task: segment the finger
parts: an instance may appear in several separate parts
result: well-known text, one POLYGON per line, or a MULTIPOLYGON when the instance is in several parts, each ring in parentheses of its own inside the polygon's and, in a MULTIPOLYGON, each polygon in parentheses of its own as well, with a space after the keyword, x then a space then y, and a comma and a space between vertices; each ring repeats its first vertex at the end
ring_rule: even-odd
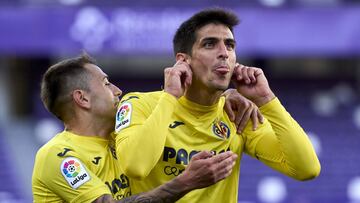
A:
POLYGON ((216 172, 217 170, 219 172, 219 176, 222 176, 226 175, 230 170, 231 172, 236 163, 236 159, 233 159, 233 157, 229 157, 229 158, 221 162, 217 165, 216 172))
POLYGON ((215 182, 215 183, 220 181, 226 178, 231 175, 232 171, 233 170, 229 171, 228 171, 221 173, 216 177, 215 182))
POLYGON ((246 66, 243 66, 242 71, 242 78, 246 84, 250 84, 251 81, 250 80, 248 74, 248 69, 250 69, 246 66))
POLYGON ((194 160, 206 159, 212 157, 213 155, 211 152, 207 151, 202 151, 198 153, 193 156, 192 155, 191 161, 194 160))
POLYGON ((221 171, 225 169, 230 166, 231 169, 232 167, 232 166, 236 160, 237 159, 237 155, 233 153, 231 155, 224 159, 215 163, 216 165, 214 166, 216 170, 217 171, 221 171))
POLYGON ((234 153, 230 151, 226 151, 228 152, 221 153, 210 158, 209 161, 212 163, 216 163, 221 162, 226 159, 233 156, 234 153))
POLYGON ((264 121, 264 120, 263 116, 260 110, 258 108, 257 111, 257 115, 259 120, 262 125, 264 121))
POLYGON ((185 61, 181 58, 178 59, 180 60, 177 60, 173 66, 174 67, 178 66, 179 65, 185 61))
POLYGON ((263 74, 263 73, 262 69, 254 67, 254 73, 255 77, 257 77, 262 74, 263 74))
POLYGON ((235 120, 235 125, 237 128, 237 132, 239 133, 242 131, 238 129, 238 128, 240 124, 243 119, 244 116, 246 112, 249 107, 246 105, 243 107, 239 105, 238 104, 238 109, 237 114, 235 120))
POLYGON ((192 81, 192 71, 190 66, 188 63, 188 66, 186 67, 188 67, 186 71, 187 75, 185 82, 186 82, 187 86, 187 87, 191 85, 192 81))
POLYGON ((253 126, 253 127, 254 132, 257 128, 258 120, 258 115, 257 115, 258 113, 258 109, 256 108, 257 109, 253 109, 251 114, 251 118, 253 126))
POLYGON ((176 68, 180 75, 185 86, 188 87, 190 84, 191 86, 192 78, 192 72, 190 68, 189 64, 188 64, 185 62, 180 62, 173 68, 176 68))
POLYGON ((233 74, 235 79, 239 81, 243 79, 242 78, 241 69, 242 65, 238 63, 236 63, 233 74))
POLYGON ((237 132, 240 133, 242 132, 250 118, 252 110, 252 109, 251 105, 250 108, 247 109, 244 114, 242 118, 239 123, 238 127, 237 128, 237 132))
POLYGON ((255 69, 252 67, 250 68, 248 68, 247 71, 249 79, 250 79, 250 83, 255 83, 256 81, 255 73, 255 69))
POLYGON ((228 115, 230 120, 233 122, 235 118, 235 115, 233 110, 231 106, 231 103, 230 102, 226 100, 225 103, 225 110, 227 114, 228 115))

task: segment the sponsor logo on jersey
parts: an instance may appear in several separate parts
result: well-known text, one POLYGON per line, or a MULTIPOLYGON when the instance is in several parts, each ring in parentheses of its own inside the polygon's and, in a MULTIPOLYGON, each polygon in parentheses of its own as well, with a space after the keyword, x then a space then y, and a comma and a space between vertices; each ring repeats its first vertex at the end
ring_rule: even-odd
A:
POLYGON ((165 166, 164 169, 164 173, 169 176, 177 176, 181 174, 185 169, 186 168, 181 168, 174 166, 165 166))
POLYGON ((131 118, 132 108, 131 104, 127 102, 126 102, 122 104, 118 110, 116 116, 116 120, 115 131, 118 132, 122 129, 130 125, 131 118))
MULTIPOLYGON (((200 152, 200 150, 194 150, 196 149, 191 150, 187 150, 182 148, 178 149, 172 148, 174 147, 169 147, 165 146, 163 152, 163 159, 161 159, 165 162, 171 162, 176 164, 187 165, 188 165, 193 156, 200 152)), ((214 155, 222 153, 226 151, 230 151, 230 150, 229 146, 228 148, 216 151, 214 150, 208 150, 212 152, 213 156, 214 155)))
POLYGON ((66 155, 68 153, 66 152, 72 151, 72 150, 68 148, 64 148, 64 151, 57 154, 57 156, 62 157, 66 155))
POLYGON ((213 125, 212 126, 212 130, 215 135, 222 139, 228 139, 230 135, 230 130, 229 128, 224 122, 220 121, 214 121, 213 125))
POLYGON ((85 168, 81 162, 77 159, 73 157, 69 157, 65 159, 64 159, 60 167, 61 172, 65 179, 68 183, 73 189, 76 189, 83 184, 90 180, 90 176, 85 169, 85 168))
POLYGON ((175 121, 169 125, 170 126, 168 127, 173 129, 181 125, 185 125, 185 123, 180 121, 175 121))
POLYGON ((94 160, 91 162, 94 163, 96 165, 98 165, 100 160, 102 157, 94 157, 94 160))
POLYGON ((114 180, 110 182, 106 181, 105 183, 108 187, 109 189, 112 193, 114 198, 118 200, 122 199, 123 198, 131 196, 131 191, 129 178, 126 175, 122 174, 121 174, 119 178, 115 178, 114 180))

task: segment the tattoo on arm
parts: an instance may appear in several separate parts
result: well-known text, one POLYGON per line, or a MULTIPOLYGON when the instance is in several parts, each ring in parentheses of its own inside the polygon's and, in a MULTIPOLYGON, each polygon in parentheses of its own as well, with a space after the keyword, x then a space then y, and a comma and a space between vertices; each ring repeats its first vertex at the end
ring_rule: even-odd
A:
POLYGON ((117 201, 113 199, 111 195, 103 195, 92 202, 95 203, 172 203, 178 200, 182 197, 187 193, 175 178, 171 181, 160 186, 148 192, 146 192, 134 195, 117 201))

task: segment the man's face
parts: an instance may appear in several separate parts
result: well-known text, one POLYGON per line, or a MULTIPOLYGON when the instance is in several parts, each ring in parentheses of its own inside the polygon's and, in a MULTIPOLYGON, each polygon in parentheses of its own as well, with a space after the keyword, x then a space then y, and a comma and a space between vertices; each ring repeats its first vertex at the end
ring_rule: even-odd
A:
POLYGON ((123 93, 120 89, 108 81, 108 77, 99 67, 93 64, 85 64, 85 68, 87 68, 90 74, 89 86, 90 90, 90 98, 91 110, 95 115, 114 120, 116 114, 117 108, 119 101, 119 96, 123 93))
POLYGON ((227 89, 231 79, 236 62, 235 41, 232 33, 229 28, 224 25, 211 23, 200 28, 196 33, 196 40, 192 48, 192 55, 189 62, 193 72, 193 77, 192 86, 194 85, 198 88, 205 88, 216 91, 227 89))

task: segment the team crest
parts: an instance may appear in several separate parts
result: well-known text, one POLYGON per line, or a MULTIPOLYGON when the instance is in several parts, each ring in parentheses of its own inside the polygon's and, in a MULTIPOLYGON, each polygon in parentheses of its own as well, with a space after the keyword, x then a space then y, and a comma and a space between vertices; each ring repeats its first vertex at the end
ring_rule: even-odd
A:
POLYGON ((228 139, 230 135, 230 130, 229 128, 224 122, 220 121, 214 121, 213 125, 212 126, 212 130, 215 135, 223 139, 228 139))
POLYGON ((65 179, 68 183, 73 189, 76 189, 83 184, 90 180, 90 176, 85 169, 85 168, 81 162, 77 159, 73 157, 69 157, 65 159, 64 159, 60 167, 61 172, 65 179))
POLYGON ((120 107, 117 112, 116 117, 115 131, 118 132, 122 129, 130 125, 131 117, 132 107, 130 103, 124 102, 120 107))

